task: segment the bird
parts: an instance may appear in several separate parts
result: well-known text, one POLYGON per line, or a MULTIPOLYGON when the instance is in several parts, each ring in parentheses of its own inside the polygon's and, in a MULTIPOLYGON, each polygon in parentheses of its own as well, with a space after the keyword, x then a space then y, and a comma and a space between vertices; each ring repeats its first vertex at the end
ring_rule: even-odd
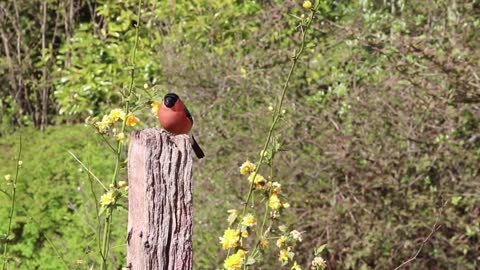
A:
POLYGON ((203 158, 205 154, 196 141, 194 137, 190 132, 192 128, 193 124, 193 118, 191 114, 178 95, 174 93, 169 93, 164 96, 163 101, 160 106, 157 112, 157 116, 159 121, 162 128, 175 135, 182 134, 189 134, 192 148, 196 155, 199 159, 203 158))

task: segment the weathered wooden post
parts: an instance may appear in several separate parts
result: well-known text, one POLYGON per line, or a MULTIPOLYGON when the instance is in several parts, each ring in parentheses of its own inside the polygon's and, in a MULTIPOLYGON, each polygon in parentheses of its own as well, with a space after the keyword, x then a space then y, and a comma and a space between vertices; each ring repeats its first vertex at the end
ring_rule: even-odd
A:
POLYGON ((192 270, 192 262, 192 162, 191 147, 187 135, 172 135, 163 130, 156 128, 150 128, 139 131, 132 132, 128 155, 129 202, 128 221, 127 252, 127 267, 132 270, 175 270, 192 270))

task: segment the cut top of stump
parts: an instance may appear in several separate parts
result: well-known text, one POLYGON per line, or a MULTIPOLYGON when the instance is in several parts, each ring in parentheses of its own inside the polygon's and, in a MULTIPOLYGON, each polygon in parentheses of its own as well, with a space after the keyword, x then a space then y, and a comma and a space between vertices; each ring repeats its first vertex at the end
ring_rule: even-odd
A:
POLYGON ((166 142, 166 145, 169 145, 171 141, 177 148, 180 152, 185 153, 187 149, 189 152, 191 148, 190 145, 190 139, 189 135, 185 134, 176 135, 159 128, 147 128, 142 130, 138 130, 131 132, 131 141, 133 142, 134 140, 138 143, 142 145, 148 145, 152 146, 161 141, 166 142))

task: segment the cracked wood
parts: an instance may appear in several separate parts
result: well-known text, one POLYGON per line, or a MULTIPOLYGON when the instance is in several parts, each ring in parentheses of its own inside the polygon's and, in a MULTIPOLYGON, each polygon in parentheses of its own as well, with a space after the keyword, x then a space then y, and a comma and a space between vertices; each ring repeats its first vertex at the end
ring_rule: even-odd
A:
POLYGON ((129 203, 128 220, 127 255, 127 267, 132 270, 156 269, 165 270, 192 270, 192 264, 192 161, 191 148, 188 135, 172 135, 163 130, 155 128, 151 128, 133 132, 132 133, 128 154, 129 203))

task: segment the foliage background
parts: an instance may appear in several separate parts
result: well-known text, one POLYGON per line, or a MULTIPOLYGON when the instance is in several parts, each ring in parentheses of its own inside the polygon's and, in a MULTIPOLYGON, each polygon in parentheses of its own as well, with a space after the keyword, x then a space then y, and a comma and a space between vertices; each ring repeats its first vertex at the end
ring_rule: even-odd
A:
MULTIPOLYGON (((284 223, 307 233, 297 255, 303 266, 311 262, 313 248, 325 243, 329 246, 325 257, 330 269, 392 269, 414 255, 433 228, 439 228, 411 264, 412 269, 475 269, 479 267, 480 229, 478 190, 480 151, 480 93, 479 62, 480 4, 479 0, 375 1, 343 1, 321 0, 321 12, 309 34, 311 38, 287 93, 286 108, 276 140, 281 144, 282 153, 274 160, 275 174, 283 185, 293 206, 284 223)), ((98 263, 95 203, 91 196, 89 178, 65 151, 71 150, 87 161, 100 178, 108 177, 114 159, 92 130, 80 124, 88 117, 101 115, 118 105, 119 92, 127 87, 129 76, 127 56, 133 47, 136 0, 113 1, 26 1, 14 0, 0 3, 0 24, 2 43, 0 50, 0 175, 12 173, 19 134, 25 142, 12 249, 14 260, 10 269, 59 269, 63 267, 58 255, 52 248, 52 242, 72 269, 85 269, 98 263)), ((220 268, 225 255, 219 250, 218 239, 226 225, 226 210, 238 206, 247 187, 238 174, 238 166, 247 158, 254 160, 272 114, 268 107, 274 105, 285 76, 291 50, 300 40, 295 28, 303 12, 300 1, 146 1, 142 13, 135 90, 145 102, 171 91, 183 96, 196 119, 195 132, 208 157, 196 165, 194 179, 194 244, 196 269, 220 268)), ((115 216, 113 259, 116 269, 124 263, 125 212, 115 216)), ((157 124, 146 107, 139 112, 144 127, 157 124)), ((277 259, 274 251, 257 269, 274 269, 277 259)), ((6 220, 8 210, 6 197, 0 197, 0 220, 6 220)), ((3 234, 7 225, 1 222, 0 230, 3 234)))

